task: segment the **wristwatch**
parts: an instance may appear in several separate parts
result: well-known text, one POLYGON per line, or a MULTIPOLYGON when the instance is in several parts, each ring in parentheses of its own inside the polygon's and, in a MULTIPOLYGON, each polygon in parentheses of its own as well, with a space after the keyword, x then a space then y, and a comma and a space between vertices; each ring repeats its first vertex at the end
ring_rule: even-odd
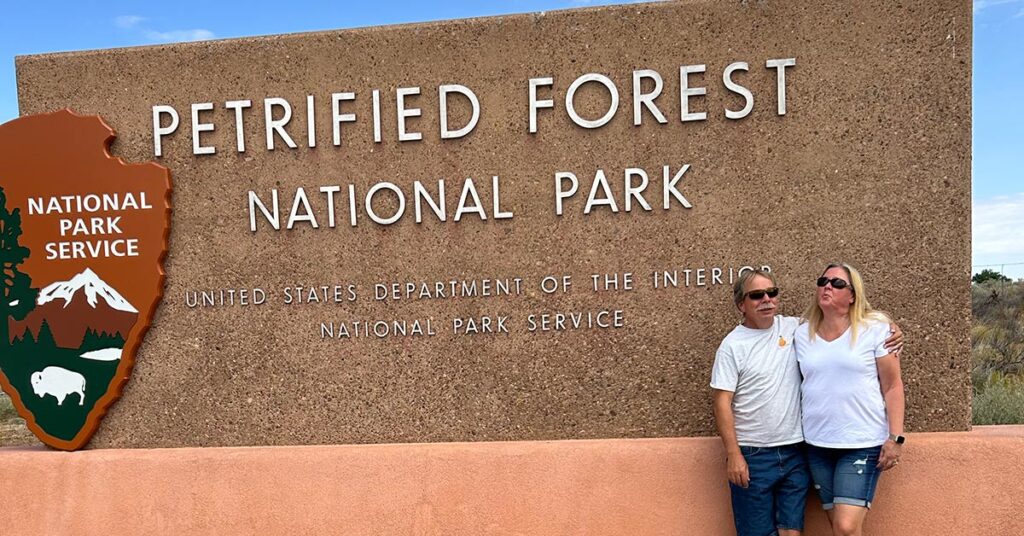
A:
POLYGON ((889 440, 890 440, 897 444, 901 445, 905 443, 906 439, 906 437, 902 435, 893 434, 889 434, 889 440))

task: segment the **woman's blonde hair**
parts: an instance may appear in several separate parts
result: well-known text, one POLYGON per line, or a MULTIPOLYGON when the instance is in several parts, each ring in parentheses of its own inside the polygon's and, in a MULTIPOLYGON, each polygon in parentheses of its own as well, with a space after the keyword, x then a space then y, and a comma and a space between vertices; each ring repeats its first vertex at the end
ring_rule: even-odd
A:
MULTIPOLYGON (((867 298, 863 280, 858 271, 850 265, 845 263, 833 263, 828 265, 822 273, 822 275, 832 268, 842 268, 846 273, 850 282, 854 300, 850 307, 849 316, 851 327, 851 346, 856 342, 859 326, 866 321, 873 321, 889 323, 889 318, 882 312, 874 309, 870 304, 867 298)), ((818 301, 816 292, 804 314, 805 318, 809 324, 809 332, 810 340, 814 340, 818 328, 824 316, 818 301)))

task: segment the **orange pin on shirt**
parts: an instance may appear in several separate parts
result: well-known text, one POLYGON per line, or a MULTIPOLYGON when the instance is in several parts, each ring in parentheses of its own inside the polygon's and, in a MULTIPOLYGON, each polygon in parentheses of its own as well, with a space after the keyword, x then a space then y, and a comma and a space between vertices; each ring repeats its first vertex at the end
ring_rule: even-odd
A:
POLYGON ((779 347, 785 347, 787 343, 784 337, 780 336, 778 343, 779 347))

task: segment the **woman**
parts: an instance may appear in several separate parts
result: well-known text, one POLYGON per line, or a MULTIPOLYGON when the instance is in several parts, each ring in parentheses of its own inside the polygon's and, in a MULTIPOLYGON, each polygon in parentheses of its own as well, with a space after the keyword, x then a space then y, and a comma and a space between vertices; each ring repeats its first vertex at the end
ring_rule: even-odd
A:
POLYGON ((836 535, 860 535, 867 512, 871 505, 880 472, 897 466, 903 445, 904 397, 898 355, 885 350, 884 343, 889 334, 889 320, 869 305, 860 274, 848 264, 832 264, 817 281, 816 298, 805 313, 806 322, 796 332, 796 353, 802 376, 802 421, 812 478, 836 535))

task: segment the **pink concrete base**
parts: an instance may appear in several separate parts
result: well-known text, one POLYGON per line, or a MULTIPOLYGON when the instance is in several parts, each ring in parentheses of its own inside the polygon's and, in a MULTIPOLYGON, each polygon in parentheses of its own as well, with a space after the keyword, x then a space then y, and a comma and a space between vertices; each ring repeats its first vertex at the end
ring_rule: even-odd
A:
MULTIPOLYGON (((722 451, 719 440, 711 438, 387 445, 82 451, 67 453, 34 448, 0 448, 0 535, 209 534, 213 535, 302 534, 451 536, 632 535, 733 535, 722 451)), ((1024 427, 980 427, 969 433, 914 434, 899 468, 883 476, 865 534, 882 535, 1024 534, 1024 463, 1024 427)), ((808 535, 830 534, 816 500, 808 509, 808 535)))

